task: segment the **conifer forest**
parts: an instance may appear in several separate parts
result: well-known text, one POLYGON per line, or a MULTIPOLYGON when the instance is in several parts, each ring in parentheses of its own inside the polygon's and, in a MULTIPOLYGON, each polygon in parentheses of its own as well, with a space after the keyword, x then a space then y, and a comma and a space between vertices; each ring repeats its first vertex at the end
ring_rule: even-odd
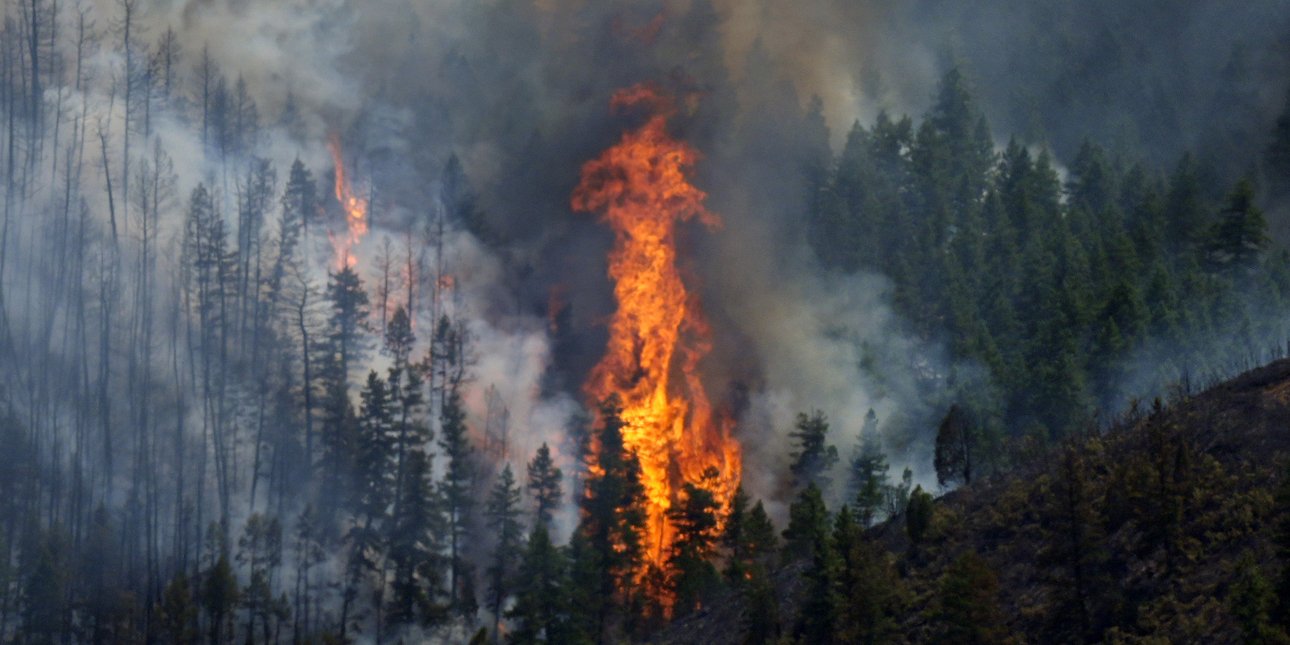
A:
POLYGON ((755 645, 1113 643, 1290 643, 1290 7, 1278 0, 980 0, 0 0, 0 644, 483 643, 755 645))

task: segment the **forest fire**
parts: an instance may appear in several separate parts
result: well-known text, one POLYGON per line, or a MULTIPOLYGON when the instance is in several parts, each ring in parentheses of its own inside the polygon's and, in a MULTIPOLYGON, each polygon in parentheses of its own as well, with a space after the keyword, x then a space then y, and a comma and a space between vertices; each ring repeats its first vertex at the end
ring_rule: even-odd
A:
POLYGON ((636 130, 624 133, 619 142, 582 168, 581 181, 571 197, 574 211, 597 212, 615 231, 615 244, 609 256, 609 271, 618 308, 610 321, 607 351, 584 384, 584 392, 596 402, 616 393, 621 398, 624 446, 639 457, 648 502, 647 559, 660 566, 666 559, 674 536, 666 515, 684 484, 691 483, 711 489, 724 509, 740 481, 741 449, 731 435, 733 420, 714 411, 698 372, 699 363, 711 348, 710 330, 702 316, 697 295, 687 292, 677 266, 676 225, 696 219, 711 229, 720 226, 720 218, 704 208, 705 193, 687 182, 685 172, 699 156, 691 147, 668 136, 665 122, 673 112, 670 101, 649 86, 639 85, 617 92, 610 104, 615 111, 639 106, 651 110, 648 120, 636 130), (704 473, 713 468, 718 474, 716 481, 705 480, 704 473))
POLYGON ((368 200, 359 196, 354 192, 345 168, 339 138, 333 135, 329 141, 329 147, 335 167, 334 194, 344 211, 346 230, 339 234, 329 232, 329 238, 334 249, 335 263, 337 269, 356 266, 357 259, 353 251, 368 230, 368 200))

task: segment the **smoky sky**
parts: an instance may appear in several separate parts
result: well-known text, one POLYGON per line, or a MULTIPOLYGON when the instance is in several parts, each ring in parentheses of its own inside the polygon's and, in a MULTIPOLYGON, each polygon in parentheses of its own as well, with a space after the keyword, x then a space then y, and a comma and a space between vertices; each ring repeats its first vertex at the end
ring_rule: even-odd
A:
MULTIPOLYGON (((1014 136, 1068 163, 1085 139, 1163 172, 1187 149, 1207 157, 1224 178, 1252 172, 1285 95, 1290 24, 1275 0, 1222 5, 1197 1, 1023 0, 879 2, 875 0, 484 0, 284 0, 204 0, 140 3, 139 43, 151 43, 173 28, 183 48, 178 73, 190 88, 205 55, 230 79, 244 81, 267 128, 259 154, 275 161, 280 179, 299 156, 328 189, 332 170, 325 143, 334 135, 373 199, 372 228, 359 256, 374 258, 382 239, 423 241, 445 204, 446 166, 456 156, 476 208, 446 252, 465 273, 469 314, 478 318, 483 388, 510 372, 524 375, 512 396, 562 400, 555 407, 526 404, 548 429, 565 424, 583 378, 604 349, 605 323, 614 306, 605 264, 612 235, 592 214, 571 212, 568 201, 581 167, 641 121, 641 113, 611 113, 608 99, 620 88, 644 82, 658 85, 679 107, 668 129, 701 153, 692 177, 724 224, 716 232, 683 225, 679 238, 682 271, 713 325, 715 348, 704 367, 714 399, 740 414, 739 435, 750 448, 745 473, 764 473, 757 492, 773 495, 789 449, 787 435, 795 413, 819 409, 831 416, 845 455, 870 407, 900 430, 886 436, 896 465, 912 464, 922 478, 930 469, 929 440, 947 373, 978 367, 956 365, 934 338, 909 339, 888 304, 882 275, 837 276, 819 268, 805 240, 808 176, 827 164, 855 120, 867 125, 881 111, 918 117, 929 108, 939 77, 954 65, 962 69, 999 145, 1014 136)), ((199 180, 231 185, 193 138, 192 96, 158 117, 157 131, 176 167, 178 203, 199 180)), ((119 139, 120 110, 112 85, 124 62, 106 45, 90 52, 88 90, 67 100, 91 105, 107 136, 119 139)), ((108 44, 118 38, 119 4, 103 0, 84 5, 108 44)), ((92 216, 103 220, 102 195, 86 194, 92 216)), ((167 227, 173 239, 183 216, 174 204, 167 227)))

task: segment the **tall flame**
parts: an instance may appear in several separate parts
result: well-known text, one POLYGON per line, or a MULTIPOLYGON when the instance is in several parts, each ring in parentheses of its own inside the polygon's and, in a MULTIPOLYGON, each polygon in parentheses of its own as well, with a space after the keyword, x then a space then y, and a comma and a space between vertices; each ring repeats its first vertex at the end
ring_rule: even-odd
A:
POLYGON ((676 224, 696 219, 712 230, 720 226, 720 219, 703 206, 706 194, 689 183, 684 173, 699 157, 695 149, 668 136, 665 123, 673 111, 669 101, 648 85, 639 85, 616 92, 610 104, 615 111, 641 105, 652 113, 640 128, 624 133, 618 143, 582 167, 581 180, 571 197, 574 211, 597 212, 615 231, 615 244, 607 259, 618 308, 610 321, 607 351, 584 385, 585 394, 597 401, 616 393, 621 397, 624 445, 639 457, 647 496, 649 560, 661 565, 667 557, 674 535, 665 515, 684 483, 703 484, 713 490, 723 509, 731 498, 740 478, 741 449, 731 435, 733 424, 728 416, 715 414, 698 372, 699 361, 711 350, 710 330, 701 313, 697 296, 686 291, 676 264, 676 224), (716 482, 704 481, 704 472, 713 467, 719 474, 716 482))
POLYGON ((333 134, 328 145, 335 167, 334 194, 344 211, 347 229, 340 235, 328 233, 334 250, 337 269, 356 266, 357 260, 352 251, 368 231, 367 213, 368 209, 368 200, 357 195, 352 188, 344 164, 339 138, 333 134))

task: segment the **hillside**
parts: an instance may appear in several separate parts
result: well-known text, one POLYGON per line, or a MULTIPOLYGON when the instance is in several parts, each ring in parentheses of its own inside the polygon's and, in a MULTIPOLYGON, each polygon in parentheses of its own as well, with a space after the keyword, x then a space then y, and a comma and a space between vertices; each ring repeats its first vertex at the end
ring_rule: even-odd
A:
MULTIPOLYGON (((960 488, 935 499, 929 531, 918 546, 911 544, 903 516, 875 527, 867 534, 892 565, 895 600, 886 607, 878 642, 981 642, 980 634, 951 636, 955 602, 947 596, 947 573, 968 554, 977 554, 989 573, 975 578, 988 605, 972 615, 996 618, 1002 630, 993 634, 1011 642, 1282 642, 1284 634, 1269 624, 1276 619, 1274 587, 1281 568, 1276 549, 1277 488, 1283 485, 1286 451, 1290 446, 1290 360, 1281 360, 1160 409, 1130 415, 1106 434, 1076 440, 1031 458, 1030 467, 960 488), (1246 641, 1247 630, 1263 634, 1246 641)), ((744 602, 736 594, 678 623, 659 637, 656 643, 745 643, 746 630, 730 624, 745 620, 744 602)), ((773 574, 783 635, 792 637, 811 589, 813 565, 800 561, 773 574)), ((839 586, 838 613, 845 622, 849 593, 839 586)))

